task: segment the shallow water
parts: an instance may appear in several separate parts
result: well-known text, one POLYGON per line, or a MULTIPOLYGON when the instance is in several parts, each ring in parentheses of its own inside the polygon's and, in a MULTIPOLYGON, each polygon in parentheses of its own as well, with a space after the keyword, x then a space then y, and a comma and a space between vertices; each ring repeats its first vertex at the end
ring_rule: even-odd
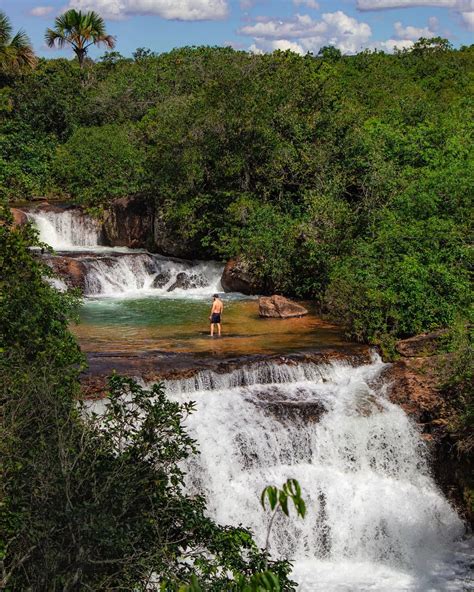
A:
POLYGON ((72 328, 86 352, 109 351, 159 351, 192 352, 213 355, 272 354, 314 349, 349 348, 340 329, 311 314, 304 317, 284 320, 258 318, 258 300, 224 296, 225 308, 222 323, 222 338, 209 338, 209 323, 210 299, 160 297, 116 299, 86 299, 81 310, 81 324, 72 328))

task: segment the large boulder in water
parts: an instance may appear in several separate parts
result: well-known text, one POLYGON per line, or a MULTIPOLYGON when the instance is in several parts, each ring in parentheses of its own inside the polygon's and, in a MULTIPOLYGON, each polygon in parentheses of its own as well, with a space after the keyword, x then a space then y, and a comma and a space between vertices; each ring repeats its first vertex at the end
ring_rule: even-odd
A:
POLYGON ((308 310, 302 306, 280 295, 274 295, 270 297, 259 297, 259 316, 265 318, 280 318, 285 319, 297 317, 301 317, 308 314, 308 310))
POLYGON ((207 284, 206 280, 200 275, 191 273, 181 272, 177 274, 175 282, 168 288, 168 293, 177 289, 183 289, 185 290, 203 287, 205 287, 207 284))
POLYGON ((103 228, 105 241, 112 246, 123 246, 133 248, 149 248, 153 242, 153 205, 141 198, 133 197, 124 197, 114 201, 104 215, 103 228))
POLYGON ((243 258, 238 257, 228 261, 223 272, 221 279, 221 284, 225 292, 239 292, 243 294, 250 295, 261 294, 268 293, 262 282, 258 280, 250 273, 248 265, 243 258))

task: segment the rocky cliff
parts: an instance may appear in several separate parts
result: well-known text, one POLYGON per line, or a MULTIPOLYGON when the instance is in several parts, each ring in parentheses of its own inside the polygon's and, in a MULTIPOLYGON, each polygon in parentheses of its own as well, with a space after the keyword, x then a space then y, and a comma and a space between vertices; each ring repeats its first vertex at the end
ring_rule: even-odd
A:
POLYGON ((438 483, 453 504, 472 526, 474 526, 474 463, 472 457, 460 448, 457 436, 450 427, 452 416, 450 394, 444 386, 447 366, 450 360, 450 354, 440 352, 444 332, 434 332, 420 335, 397 342, 397 350, 400 356, 387 370, 384 377, 390 384, 388 394, 392 402, 401 406, 418 424, 432 456, 432 468, 438 483))

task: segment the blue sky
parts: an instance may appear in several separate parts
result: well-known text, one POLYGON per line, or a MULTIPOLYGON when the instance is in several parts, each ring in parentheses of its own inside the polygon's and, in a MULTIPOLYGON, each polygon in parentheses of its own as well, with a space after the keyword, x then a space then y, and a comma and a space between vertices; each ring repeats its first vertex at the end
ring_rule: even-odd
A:
MULTIPOLYGON (((117 37, 117 50, 128 57, 137 47, 146 47, 159 52, 185 45, 228 45, 256 52, 265 52, 277 49, 291 49, 299 53, 317 52, 322 45, 334 45, 349 54, 369 47, 390 51, 395 47, 408 47, 420 36, 440 36, 448 38, 455 46, 474 43, 474 0, 46 0, 0 0, 0 9, 9 15, 16 29, 23 28, 29 35, 38 54, 51 57, 68 56, 71 52, 46 49, 43 39, 45 29, 52 24, 55 16, 70 7, 85 10, 95 9, 106 19, 108 32, 117 37)), ((104 52, 92 52, 93 57, 104 52)))

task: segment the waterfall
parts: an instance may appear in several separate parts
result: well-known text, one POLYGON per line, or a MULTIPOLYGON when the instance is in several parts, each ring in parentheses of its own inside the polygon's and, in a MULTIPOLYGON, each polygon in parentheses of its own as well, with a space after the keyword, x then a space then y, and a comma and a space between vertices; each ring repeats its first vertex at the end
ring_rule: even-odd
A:
POLYGON ((270 551, 274 557, 286 557, 294 561, 294 576, 299 582, 301 591, 417 590, 459 590, 462 569, 448 555, 463 532, 463 524, 437 487, 430 474, 425 446, 415 425, 399 407, 388 402, 380 375, 385 366, 377 356, 371 363, 355 367, 343 362, 320 365, 300 363, 295 365, 264 363, 222 374, 206 371, 189 378, 166 382, 166 390, 174 400, 196 400, 197 410, 187 419, 187 430, 198 442, 200 454, 188 462, 188 485, 191 492, 206 493, 209 513, 221 524, 243 525, 254 532, 259 546, 264 544, 269 516, 258 504, 261 492, 267 484, 282 485, 289 477, 299 479, 308 510, 305 519, 279 516, 274 524, 270 541, 270 551))
MULTIPOLYGON (((66 276, 66 284, 59 279, 54 285, 59 289, 65 289, 67 282, 67 265, 63 263, 70 257, 74 258, 74 269, 76 274, 79 269, 83 281, 84 295, 91 296, 119 297, 156 295, 169 296, 207 296, 211 293, 222 291, 220 280, 224 266, 215 262, 188 261, 165 257, 125 247, 113 248, 100 245, 101 229, 99 222, 85 215, 78 209, 66 209, 62 211, 28 211, 27 215, 39 231, 41 240, 62 253, 60 258, 59 272, 66 276)), ((48 257, 47 262, 55 269, 55 258, 48 257)))
POLYGON ((41 241, 46 243, 56 250, 64 251, 73 250, 79 248, 86 248, 95 247, 100 244, 101 228, 99 222, 88 216, 85 216, 79 209, 66 209, 60 212, 50 211, 28 211, 27 216, 38 229, 41 241))
POLYGON ((167 258, 145 252, 128 254, 110 253, 93 257, 78 257, 77 260, 83 264, 85 271, 84 279, 85 283, 84 294, 91 296, 116 296, 120 297, 133 296, 160 295, 164 296, 191 295, 206 295, 221 290, 220 281, 223 267, 220 263, 208 262, 194 262, 167 258))

